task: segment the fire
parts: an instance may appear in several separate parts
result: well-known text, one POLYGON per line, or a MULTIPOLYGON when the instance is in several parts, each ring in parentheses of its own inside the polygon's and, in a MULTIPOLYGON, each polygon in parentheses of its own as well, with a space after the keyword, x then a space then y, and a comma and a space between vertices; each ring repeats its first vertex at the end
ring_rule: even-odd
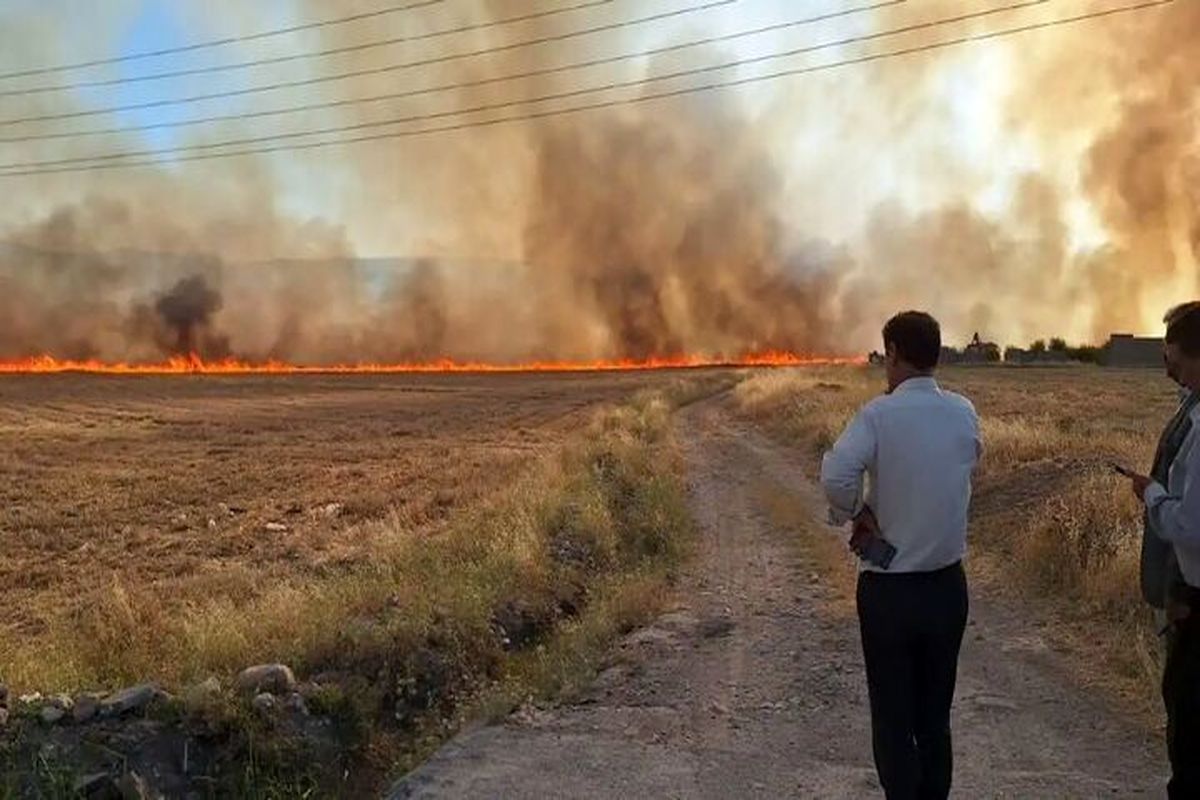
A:
POLYGON ((313 374, 486 373, 626 371, 715 367, 759 367, 848 365, 864 363, 862 358, 815 357, 785 352, 761 352, 734 358, 716 358, 700 356, 678 356, 651 358, 642 360, 627 359, 586 361, 538 361, 509 364, 458 361, 449 359, 407 363, 375 363, 320 365, 301 365, 275 361, 253 362, 233 359, 205 361, 195 354, 172 357, 165 361, 153 363, 112 363, 95 360, 66 360, 47 355, 17 360, 0 361, 0 374, 62 373, 69 372, 115 375, 175 375, 198 374, 234 375, 313 374))

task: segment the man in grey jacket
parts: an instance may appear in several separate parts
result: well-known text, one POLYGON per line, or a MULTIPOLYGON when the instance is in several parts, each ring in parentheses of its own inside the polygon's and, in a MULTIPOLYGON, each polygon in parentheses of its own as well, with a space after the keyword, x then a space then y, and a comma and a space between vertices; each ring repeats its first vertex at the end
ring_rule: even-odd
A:
POLYGON ((1189 392, 1161 438, 1151 477, 1135 475, 1131 478, 1134 492, 1146 505, 1146 522, 1142 552, 1142 589, 1147 602, 1165 611, 1168 624, 1167 651, 1162 690, 1168 720, 1167 745, 1173 774, 1167 789, 1170 798, 1200 798, 1200 423, 1200 303, 1188 303, 1168 313, 1165 357, 1168 374, 1189 392))
MULTIPOLYGON (((1154 609, 1166 610, 1170 596, 1184 584, 1172 546, 1154 534, 1147 514, 1143 534, 1140 571, 1143 597, 1154 609)), ((1200 393, 1189 389, 1182 382, 1180 376, 1181 367, 1178 348, 1167 347, 1164 354, 1168 376, 1181 386, 1181 399, 1179 407, 1160 437, 1149 477, 1163 485, 1168 482, 1170 468, 1192 426, 1191 413, 1200 401, 1200 393)), ((1191 302, 1173 308, 1163 319, 1168 328, 1188 314, 1200 308, 1200 302, 1191 302)))

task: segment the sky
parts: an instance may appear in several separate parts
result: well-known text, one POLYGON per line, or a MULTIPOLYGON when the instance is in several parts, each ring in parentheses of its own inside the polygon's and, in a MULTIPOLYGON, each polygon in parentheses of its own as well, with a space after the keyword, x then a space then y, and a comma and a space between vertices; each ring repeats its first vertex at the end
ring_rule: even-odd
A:
MULTIPOLYGON (((880 148, 887 131, 868 130, 849 140, 840 126, 824 125, 809 112, 788 127, 789 105, 811 107, 810 97, 850 105, 874 70, 851 67, 837 72, 752 85, 737 91, 737 101, 772 116, 787 130, 780 143, 784 168, 790 164, 799 181, 815 152, 841 149, 840 160, 871 177, 870 181, 847 179, 816 205, 797 197, 813 236, 847 236, 879 200, 892 197, 913 208, 933 206, 942 198, 911 173, 912 162, 902 147, 880 148)), ((334 14, 331 6, 282 0, 258 0, 251 4, 214 4, 185 0, 124 0, 79 11, 79 4, 65 1, 5 0, 55 26, 62 59, 134 54, 253 31, 279 28, 334 14)), ((957 64, 923 101, 939 107, 939 124, 953 129, 951 160, 988 161, 996 178, 977 193, 982 204, 1004 205, 1007 195, 1006 176, 1038 165, 1030 148, 1003 138, 996 122, 1013 48, 1007 43, 976 45, 954 56, 957 64)), ((388 256, 422 249, 421 234, 393 218, 384 226, 365 220, 359 225, 343 205, 346 181, 339 164, 347 155, 341 147, 301 155, 283 154, 271 160, 288 209, 345 223, 362 256, 388 256)), ((849 0, 744 0, 700 13, 628 28, 619 49, 637 51, 688 38, 724 34, 853 7, 849 0)), ((320 36, 308 31, 250 43, 124 63, 108 68, 71 73, 70 77, 131 77, 169 68, 186 68, 289 53, 319 45, 320 36)), ((198 114, 224 114, 305 100, 342 96, 344 82, 173 107, 125 111, 71 124, 84 128, 98 122, 120 126, 170 122, 198 114)), ((721 43, 722 58, 745 59, 803 44, 836 41, 876 29, 871 13, 721 43)), ((203 76, 79 90, 79 106, 126 105, 211 89, 218 78, 203 76)), ((315 74, 347 62, 336 58, 221 74, 220 86, 235 88, 273 79, 315 74)), ((135 149, 161 149, 188 143, 194 127, 140 132, 135 149)), ((694 5, 698 0, 617 1, 623 13, 632 17, 694 5)), ((0 69, 57 60, 48 53, 24 60, 13 48, 0 51, 0 69)), ((803 62, 817 64, 856 55, 862 47, 843 46, 815 53, 803 62)), ((499 18, 529 11, 535 4, 501 0, 489 4, 499 18)), ((795 59, 748 66, 735 73, 743 78, 800 62, 795 59)), ((310 118, 324 124, 331 118, 318 115, 295 122, 273 120, 268 129, 300 130, 310 118)), ((423 30, 398 15, 383 25, 390 33, 423 30)), ((434 9, 423 15, 434 31, 455 19, 434 9)), ((374 22, 342 27, 353 37, 379 33, 374 22)), ((1094 233, 1083 214, 1076 235, 1083 241, 1094 233)), ((576 40, 583 49, 606 40, 602 33, 576 40)), ((586 9, 571 16, 581 23, 604 18, 586 9)), ((912 65, 897 59, 885 67, 902 75, 912 65)), ((393 82, 367 79, 360 85, 387 90, 393 82)), ((380 2, 339 5, 339 9, 379 8, 380 2)), ((443 52, 449 39, 444 39, 423 52, 443 52)), ((845 113, 836 107, 827 110, 828 119, 845 113)), ((966 0, 960 5, 978 8, 987 5, 966 0)), ((592 80, 613 73, 591 71, 592 80)), ((644 60, 626 65, 644 69, 644 60)))

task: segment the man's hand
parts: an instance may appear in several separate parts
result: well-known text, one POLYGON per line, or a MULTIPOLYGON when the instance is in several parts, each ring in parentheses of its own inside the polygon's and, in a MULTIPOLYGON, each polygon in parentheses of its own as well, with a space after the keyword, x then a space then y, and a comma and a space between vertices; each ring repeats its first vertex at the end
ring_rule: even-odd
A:
POLYGON ((857 555, 861 557, 871 540, 882 535, 877 519, 869 507, 865 506, 853 520, 851 537, 849 543, 850 549, 857 555))
POLYGON ((1144 502, 1145 494, 1148 488, 1154 481, 1150 477, 1138 474, 1132 474, 1128 476, 1130 481, 1132 490, 1134 494, 1140 502, 1144 502))

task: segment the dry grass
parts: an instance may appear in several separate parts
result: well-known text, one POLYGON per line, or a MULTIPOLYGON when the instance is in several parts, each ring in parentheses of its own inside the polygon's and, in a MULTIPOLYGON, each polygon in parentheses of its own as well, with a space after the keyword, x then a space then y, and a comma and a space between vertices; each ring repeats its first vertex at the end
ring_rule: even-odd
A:
MULTIPOLYGON (((1178 400, 1173 385, 1153 371, 1109 371, 1093 368, 1027 369, 945 369, 941 383, 972 398, 981 414, 986 453, 977 478, 972 524, 972 573, 989 586, 1015 596, 1052 621, 1060 644, 1078 654, 1083 679, 1104 684, 1144 712, 1154 710, 1159 663, 1154 622, 1137 589, 1141 514, 1125 483, 1108 473, 1106 462, 1114 459, 1146 470, 1161 428, 1178 400)), ((858 407, 882 390, 882 373, 869 369, 774 371, 751 377, 736 389, 739 407, 778 437, 808 449, 815 459, 832 442, 858 407)))
MULTIPOLYGON (((675 567, 689 546, 691 526, 684 502, 681 460, 671 433, 673 407, 732 384, 731 373, 690 375, 594 376, 594 383, 535 378, 492 397, 481 420, 463 420, 463 428, 471 432, 529 410, 509 407, 535 396, 551 411, 540 435, 548 443, 520 462, 493 463, 492 488, 479 488, 471 502, 447 509, 441 524, 416 523, 399 510, 353 523, 356 556, 327 569, 240 563, 245 589, 218 589, 209 581, 207 594, 189 592, 194 583, 136 582, 137 571, 113 574, 82 603, 62 603, 67 613, 45 613, 37 636, 0 639, 0 674, 16 691, 90 689, 153 680, 177 689, 214 675, 226 677, 251 663, 283 661, 320 686, 315 711, 334 723, 333 745, 270 734, 231 690, 195 708, 186 701, 173 707, 184 725, 198 722, 222 730, 218 795, 291 797, 314 788, 348 796, 374 794, 384 780, 412 766, 469 717, 508 711, 531 698, 561 696, 584 684, 612 640, 655 615, 667 597, 675 567), (608 393, 626 402, 587 409, 608 393), (164 603, 165 590, 185 595, 164 603)), ((49 779, 71 781, 90 768, 73 756, 59 756, 48 778, 39 767, 45 728, 34 721, 10 726, 0 744, 0 792, 42 791, 49 779)), ((463 474, 449 469, 446 487, 463 474)))
MULTIPOLYGON (((605 493, 610 475, 592 474, 599 447, 617 470, 649 467, 647 451, 665 446, 662 402, 606 414, 588 427, 597 404, 622 401, 646 385, 683 398, 707 380, 655 374, 632 375, 250 379, 109 379, 75 376, 5 380, 0 386, 0 448, 9 480, 0 499, 0 598, 0 678, 18 690, 86 690, 153 678, 171 686, 265 660, 286 660, 305 670, 347 668, 344 662, 424 640, 442 619, 458 620, 455 638, 492 640, 488 622, 500 597, 549 605, 563 575, 546 556, 547 530, 569 531, 597 574, 628 568, 622 547, 653 551, 656 525, 669 537, 675 520, 637 520, 616 516, 605 493), (630 544, 617 527, 636 523, 629 534, 647 539, 630 544), (266 530, 267 521, 284 524, 287 531, 266 530)), ((673 475, 646 475, 623 492, 659 492, 665 505, 673 475)))

